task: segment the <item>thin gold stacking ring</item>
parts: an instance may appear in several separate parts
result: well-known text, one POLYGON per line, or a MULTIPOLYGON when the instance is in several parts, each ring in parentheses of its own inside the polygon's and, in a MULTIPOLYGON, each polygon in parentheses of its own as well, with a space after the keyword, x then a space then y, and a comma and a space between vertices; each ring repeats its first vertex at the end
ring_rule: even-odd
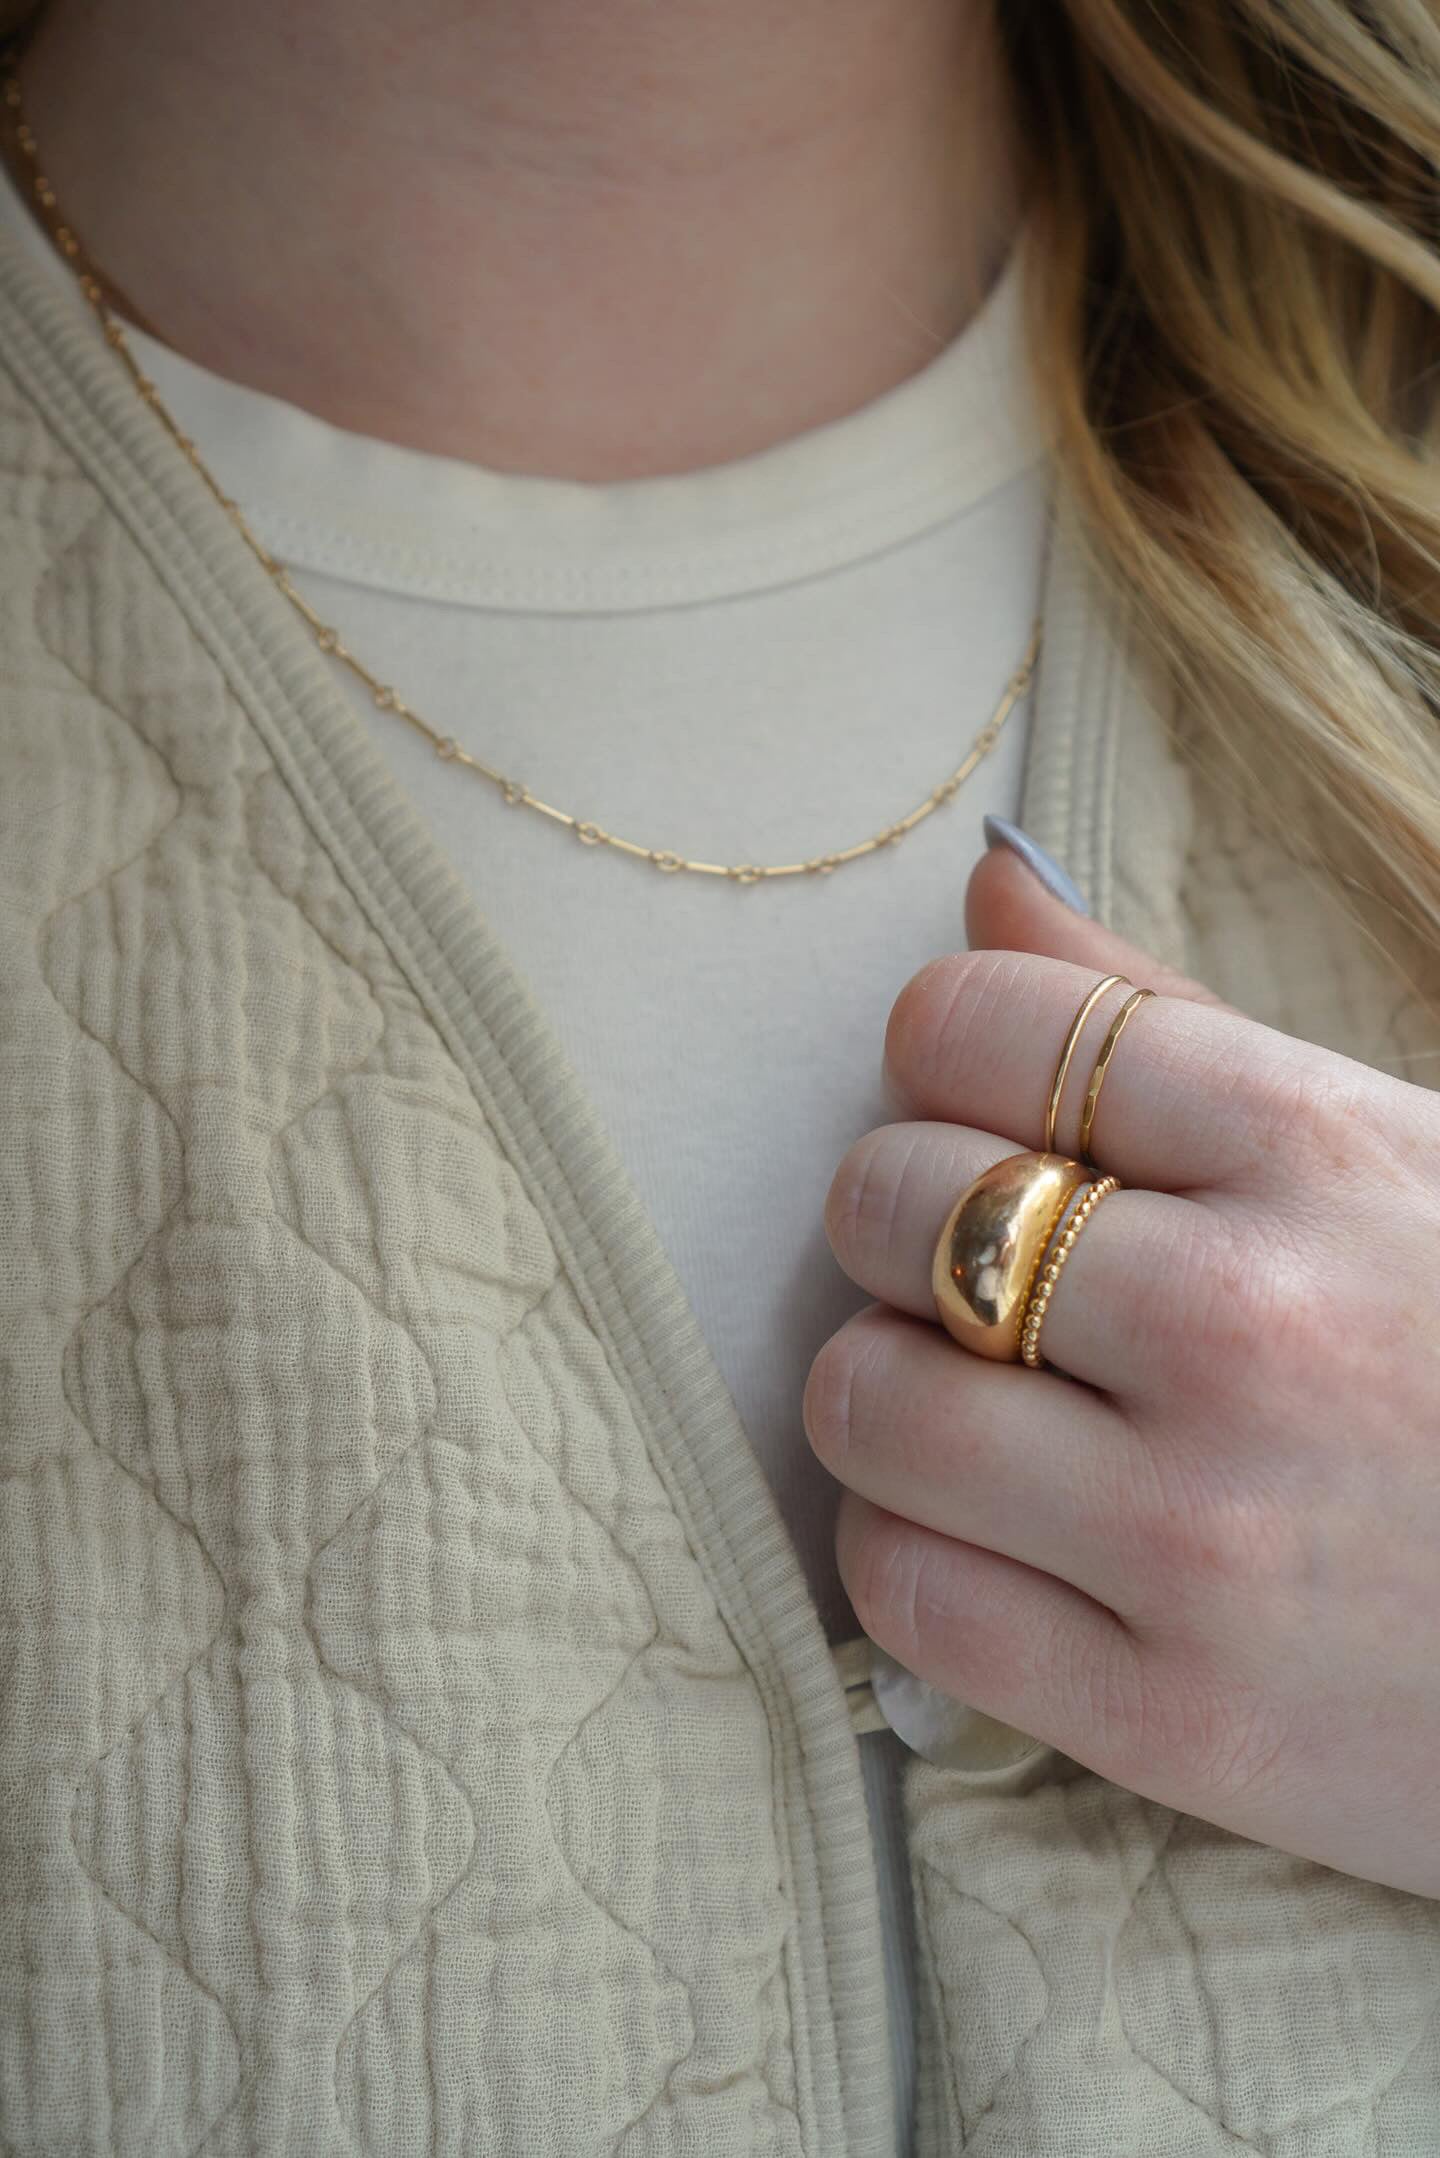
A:
POLYGON ((1089 1082, 1083 1105, 1077 1150, 1080 1159, 1088 1166, 1095 1167, 1090 1151, 1092 1131, 1101 1088, 1121 1035, 1131 1015, 1141 1003, 1155 994, 1150 988, 1139 988, 1127 998, 1114 1019, 1098 1054, 1089 1082))
POLYGON ((1074 1018, 1062 1047, 1053 1078, 1046 1112, 1044 1146, 1045 1153, 1054 1153, 1057 1116, 1066 1078, 1077 1046, 1086 1022, 1096 1005, 1109 989, 1118 985, 1130 986, 1127 978, 1111 973, 1098 981, 1084 1000, 1074 1018))
POLYGON ((1041 1331, 1056 1286, 1079 1237, 1102 1201, 1120 1187, 1117 1178, 1109 1174, 1088 1186, 1065 1227, 1054 1243, 1050 1256, 1040 1271, 1025 1308, 1020 1335, 1020 1356, 1028 1368, 1038 1368, 1043 1362, 1040 1347, 1041 1331))

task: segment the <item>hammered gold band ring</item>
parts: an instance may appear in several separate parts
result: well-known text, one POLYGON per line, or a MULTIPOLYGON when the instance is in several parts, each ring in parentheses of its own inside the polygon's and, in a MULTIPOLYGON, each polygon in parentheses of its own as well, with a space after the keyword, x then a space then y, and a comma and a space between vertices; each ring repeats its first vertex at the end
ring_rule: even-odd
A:
POLYGON ((1091 1142, 1095 1116, 1101 1090, 1120 1038, 1131 1016, 1141 1003, 1154 996, 1155 992, 1147 987, 1133 991, 1120 1008, 1107 1033, 1096 1058, 1082 1107, 1078 1146, 1080 1157, 1092 1166, 1091 1142))
POLYGON ((1097 1176, 1090 1150, 1097 1107, 1107 1073, 1131 1014, 1154 992, 1141 988, 1126 997, 1105 1035, 1091 1071, 1082 1106, 1077 1159, 1055 1152, 1056 1126, 1065 1084, 1088 1018, 1110 988, 1132 986, 1120 975, 1108 975, 1096 983, 1081 1003, 1062 1044, 1046 1105, 1044 1150, 1018 1152, 994 1164, 962 1192, 950 1210, 934 1248, 931 1285, 937 1314, 950 1336, 973 1353, 998 1361, 1022 1361, 1033 1369, 1041 1364, 1041 1331, 1052 1297, 1074 1248, 1101 1203, 1121 1186, 1113 1175, 1097 1176))
POLYGON ((1081 1035, 1092 1011, 1109 989, 1122 984, 1129 986, 1124 977, 1111 974, 1099 980, 1084 999, 1073 1020, 1063 1043, 1053 1077, 1046 1110, 1044 1148, 1046 1152, 1054 1151, 1057 1118, 1066 1079, 1081 1035))

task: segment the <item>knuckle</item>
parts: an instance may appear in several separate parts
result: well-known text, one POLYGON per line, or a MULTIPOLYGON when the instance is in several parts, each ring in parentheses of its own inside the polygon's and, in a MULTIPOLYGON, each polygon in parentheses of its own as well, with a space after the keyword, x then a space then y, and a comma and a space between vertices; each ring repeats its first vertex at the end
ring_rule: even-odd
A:
POLYGON ((1212 1620, 1218 1602, 1248 1599, 1257 1580, 1276 1587, 1294 1576, 1297 1562, 1297 1532, 1292 1509, 1283 1508, 1251 1479, 1228 1478, 1208 1452, 1187 1475, 1169 1479, 1169 1487, 1138 1516, 1137 1535, 1155 1591, 1155 1615, 1192 1621, 1198 1604, 1208 1608, 1212 1620))
POLYGON ((826 1233, 836 1256, 842 1264, 862 1253, 872 1253, 887 1258, 893 1246, 901 1179, 895 1172, 890 1126, 871 1132, 855 1144, 844 1157, 832 1183, 824 1211, 826 1233))
POLYGON ((850 1543, 844 1568, 844 1584, 862 1629, 902 1662, 911 1661, 922 1635, 922 1581, 924 1558, 921 1542, 900 1518, 873 1509, 850 1543))
POLYGON ((1054 1635, 1047 1644, 1047 1689, 1054 1699, 1058 1728, 1085 1731, 1109 1759, 1134 1730, 1140 1698, 1135 1645, 1129 1635, 1117 1627, 1097 1642, 1093 1625, 1070 1618, 1058 1622, 1054 1635))
POLYGON ((1313 1261, 1289 1246, 1283 1231, 1268 1221, 1264 1236, 1248 1221, 1195 1241, 1159 1289, 1168 1312, 1166 1338, 1192 1394, 1218 1409, 1233 1391, 1251 1403, 1265 1399, 1286 1370, 1302 1367, 1323 1352, 1327 1322, 1313 1261))
POLYGON ((884 1351, 886 1334, 882 1313, 872 1310, 858 1314, 825 1343, 812 1364, 802 1399, 802 1421, 811 1446, 822 1464, 843 1480, 846 1464, 855 1451, 862 1424, 861 1385, 865 1372, 884 1351))
POLYGON ((1161 1774, 1189 1810, 1206 1810, 1273 1793, 1291 1771, 1295 1719, 1279 1703, 1202 1658, 1171 1659, 1150 1673, 1132 1735, 1133 1749, 1124 1767, 1138 1781, 1161 1774))
POLYGON ((849 1446, 853 1381, 853 1361, 843 1332, 829 1339, 813 1360, 802 1396, 802 1423, 813 1451, 823 1464, 839 1475, 849 1446))
POLYGON ((1300 1154, 1310 1174, 1317 1168, 1350 1182, 1355 1174, 1357 1155, 1369 1160, 1388 1151, 1378 1130, 1372 1134, 1374 1075, 1299 1043, 1294 1051, 1247 1080, 1244 1104, 1256 1155, 1263 1164, 1300 1154))
POLYGON ((1331 1294, 1316 1277, 1316 1269, 1279 1245, 1258 1270, 1251 1290, 1249 1324, 1256 1361, 1279 1397, 1300 1386, 1308 1388, 1327 1371, 1337 1343, 1348 1339, 1348 1331, 1336 1325, 1339 1313, 1333 1309, 1331 1294))
POLYGON ((981 950, 950 955, 930 963, 908 982, 892 1008, 885 1039, 885 1065, 905 1096, 919 1103, 931 1099, 952 1074, 973 1031, 1010 1014, 1019 962, 1015 954, 981 950))
POLYGON ((1218 1406, 1226 1389, 1227 1377, 1238 1369, 1245 1372, 1247 1385, 1253 1381, 1257 1366, 1271 1347, 1264 1296, 1252 1261, 1228 1258, 1218 1262, 1195 1284, 1181 1323, 1181 1335, 1190 1372, 1203 1396, 1218 1406))

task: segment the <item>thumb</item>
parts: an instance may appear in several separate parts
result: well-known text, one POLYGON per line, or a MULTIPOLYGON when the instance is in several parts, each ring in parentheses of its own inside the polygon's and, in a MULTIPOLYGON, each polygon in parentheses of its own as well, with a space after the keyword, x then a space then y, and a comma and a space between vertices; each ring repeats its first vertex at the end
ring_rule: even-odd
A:
POLYGON ((983 820, 988 850, 971 874, 966 897, 966 926, 970 949, 1002 949, 1060 958, 1103 974, 1114 973, 1165 995, 1220 1006, 1221 1000, 1200 983, 1161 964, 1090 917, 1082 894, 1059 864, 1014 824, 989 815, 983 820))

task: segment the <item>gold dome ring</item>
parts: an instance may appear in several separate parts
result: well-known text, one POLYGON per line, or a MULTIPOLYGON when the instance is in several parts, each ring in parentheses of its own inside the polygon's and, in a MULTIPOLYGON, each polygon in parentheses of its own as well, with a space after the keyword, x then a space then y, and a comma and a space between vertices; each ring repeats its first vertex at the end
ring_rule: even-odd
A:
POLYGON ((1074 1195, 1092 1180, 1093 1172, 1080 1162, 1061 1155, 1026 1151, 1003 1158, 971 1183, 955 1201, 936 1242, 932 1266, 932 1288, 939 1319, 955 1340, 970 1351, 997 1361, 1020 1361, 1023 1322, 1043 1257, 1074 1195))

